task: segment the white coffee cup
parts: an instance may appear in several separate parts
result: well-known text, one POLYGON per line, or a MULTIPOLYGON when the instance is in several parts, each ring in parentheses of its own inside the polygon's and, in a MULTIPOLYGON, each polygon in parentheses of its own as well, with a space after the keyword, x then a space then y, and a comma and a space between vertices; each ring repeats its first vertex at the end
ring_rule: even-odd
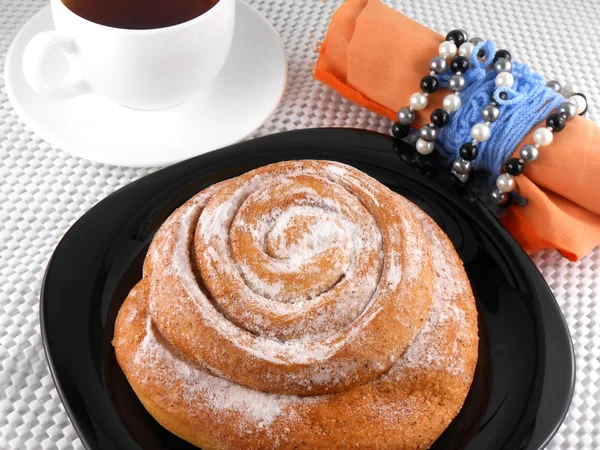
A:
POLYGON ((50 0, 56 31, 47 31, 36 35, 28 44, 23 55, 23 69, 26 78, 33 89, 44 96, 67 99, 91 92, 98 94, 127 107, 144 110, 162 109, 181 103, 197 92, 207 88, 220 72, 229 53, 233 37, 235 17, 235 0, 221 0, 207 12, 189 21, 169 27, 152 29, 121 29, 97 24, 75 14, 60 0, 50 0), (50 83, 44 75, 44 65, 55 49, 63 51, 69 63, 70 73, 58 83, 50 83))

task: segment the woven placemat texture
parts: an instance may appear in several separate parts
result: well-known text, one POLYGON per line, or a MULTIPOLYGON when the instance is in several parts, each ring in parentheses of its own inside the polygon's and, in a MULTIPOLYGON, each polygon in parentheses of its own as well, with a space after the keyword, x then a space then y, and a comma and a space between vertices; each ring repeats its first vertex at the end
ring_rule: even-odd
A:
MULTIPOLYGON (((73 157, 51 146, 32 133, 18 117, 7 99, 3 77, 0 73, 0 449, 79 449, 83 448, 61 404, 48 371, 42 347, 38 316, 38 298, 44 270, 53 249, 66 230, 93 205, 115 190, 152 171, 102 165, 73 157)), ((599 121, 600 115, 594 105, 600 105, 600 2, 576 0, 499 0, 494 2, 479 0, 404 0, 388 2, 406 14, 443 33, 461 26, 472 34, 495 39, 499 45, 510 49, 518 60, 530 62, 534 69, 550 78, 575 82, 588 96, 592 120, 599 121)), ((285 42, 289 63, 288 87, 279 108, 255 136, 302 128, 335 126, 365 128, 386 132, 389 122, 349 102, 311 78, 310 68, 315 59, 315 38, 323 38, 331 15, 340 4, 340 0, 249 0, 275 27, 285 42)), ((600 394, 599 390, 600 358, 600 248, 578 263, 570 263, 553 251, 540 252, 532 256, 556 295, 571 330, 577 355, 577 387, 569 415, 548 449, 600 449, 600 394)), ((0 0, 0 67, 4 67, 6 52, 17 31, 29 18, 46 4, 48 0, 0 0)))

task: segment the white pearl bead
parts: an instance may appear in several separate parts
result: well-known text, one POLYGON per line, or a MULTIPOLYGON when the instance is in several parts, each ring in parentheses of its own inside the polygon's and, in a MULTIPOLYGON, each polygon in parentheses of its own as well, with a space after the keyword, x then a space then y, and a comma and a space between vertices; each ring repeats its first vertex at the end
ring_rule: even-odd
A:
POLYGON ((412 94, 410 98, 410 105, 413 109, 417 111, 422 110, 427 106, 428 102, 427 96, 420 92, 415 92, 417 93, 412 94))
POLYGON ((457 50, 456 44, 452 41, 445 41, 440 44, 440 45, 438 49, 439 55, 444 58, 447 59, 451 58, 455 56, 456 56, 457 50))
POLYGON ((475 46, 476 45, 471 42, 465 42, 459 47, 458 52, 459 56, 463 56, 469 60, 472 56, 473 51, 475 46))
POLYGON ((451 113, 456 111, 461 108, 462 102, 460 98, 459 95, 455 94, 448 94, 443 100, 443 109, 449 113, 451 113))
POLYGON ((486 141, 490 136, 490 129, 488 125, 484 123, 479 123, 477 124, 476 124, 472 127, 471 134, 474 140, 481 142, 486 141))
POLYGON ((502 72, 498 74, 497 75, 495 79, 495 83, 497 87, 505 87, 509 88, 513 87, 515 80, 513 75, 509 72, 502 72))
POLYGON ((551 144, 553 140, 553 133, 547 128, 543 127, 538 129, 534 132, 533 139, 536 144, 542 147, 547 146, 551 144))
POLYGON ((576 106, 577 112, 577 114, 582 114, 585 110, 587 106, 585 98, 580 95, 574 95, 570 97, 568 101, 576 106))
POLYGON ((433 152, 434 148, 434 144, 433 142, 429 142, 419 138, 416 143, 416 149, 420 154, 424 155, 428 155, 433 152))
POLYGON ((516 183, 513 176, 509 174, 505 173, 497 177, 496 185, 501 192, 506 193, 511 192, 515 187, 516 183))

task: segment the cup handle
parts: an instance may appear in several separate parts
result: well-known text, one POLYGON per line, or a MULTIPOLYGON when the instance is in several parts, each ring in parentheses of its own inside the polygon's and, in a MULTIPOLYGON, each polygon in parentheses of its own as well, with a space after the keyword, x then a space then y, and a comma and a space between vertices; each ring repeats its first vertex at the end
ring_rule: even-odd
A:
POLYGON ((72 38, 61 34, 55 31, 46 31, 35 36, 30 40, 25 49, 23 56, 23 69, 25 77, 32 88, 40 94, 49 97, 66 99, 81 95, 90 91, 89 85, 83 77, 74 75, 73 71, 63 79, 60 83, 52 86, 44 79, 42 69, 49 52, 53 48, 58 48, 64 53, 73 55, 77 54, 77 48, 72 38))

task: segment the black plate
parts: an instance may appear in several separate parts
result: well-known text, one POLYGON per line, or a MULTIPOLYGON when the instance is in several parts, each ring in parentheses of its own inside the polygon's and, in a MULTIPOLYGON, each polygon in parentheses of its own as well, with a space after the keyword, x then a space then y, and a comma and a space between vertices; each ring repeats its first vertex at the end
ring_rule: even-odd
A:
POLYGON ((574 388, 574 354, 567 326, 554 297, 536 267, 504 228, 470 192, 457 186, 445 170, 441 171, 432 158, 419 157, 410 146, 379 134, 355 130, 322 129, 289 132, 258 139, 206 154, 162 170, 128 185, 95 206, 72 227, 58 245, 48 266, 41 294, 41 326, 46 353, 59 394, 80 437, 88 449, 122 450, 187 449, 192 447, 165 430, 148 415, 132 392, 115 360, 111 342, 116 314, 129 289, 140 279, 142 261, 153 234, 173 210, 198 191, 216 182, 272 162, 305 158, 337 160, 355 166, 416 203, 435 219, 451 239, 463 260, 477 299, 481 325, 481 351, 475 380, 463 410, 433 447, 439 449, 542 449, 556 432, 568 409, 574 388))

